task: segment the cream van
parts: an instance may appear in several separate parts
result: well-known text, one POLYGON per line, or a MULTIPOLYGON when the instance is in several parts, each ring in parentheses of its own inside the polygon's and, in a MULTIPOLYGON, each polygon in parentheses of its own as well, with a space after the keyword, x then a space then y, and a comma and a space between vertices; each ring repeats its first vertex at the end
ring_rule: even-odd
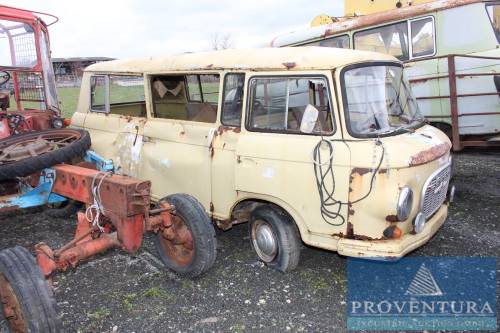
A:
POLYGON ((500 146, 500 44, 500 0, 438 0, 431 2, 355 17, 335 18, 319 16, 324 24, 310 27, 277 36, 271 43, 272 47, 295 46, 316 46, 346 48, 381 52, 393 55, 404 63, 405 73, 415 94, 421 112, 433 126, 440 128, 453 138, 454 149, 459 150, 467 146, 500 146))
POLYGON ((174 193, 187 193, 197 198, 217 225, 224 230, 237 223, 248 222, 251 242, 259 258, 270 266, 283 271, 292 269, 298 264, 301 241, 308 245, 334 251, 347 256, 383 259, 398 258, 426 243, 444 223, 452 194, 449 190, 451 141, 442 132, 426 124, 402 75, 402 63, 392 56, 369 52, 315 47, 233 50, 143 59, 104 62, 88 67, 84 73, 77 111, 72 118, 72 126, 87 129, 91 134, 93 149, 102 156, 112 159, 118 172, 152 181, 152 191, 155 201, 174 193))

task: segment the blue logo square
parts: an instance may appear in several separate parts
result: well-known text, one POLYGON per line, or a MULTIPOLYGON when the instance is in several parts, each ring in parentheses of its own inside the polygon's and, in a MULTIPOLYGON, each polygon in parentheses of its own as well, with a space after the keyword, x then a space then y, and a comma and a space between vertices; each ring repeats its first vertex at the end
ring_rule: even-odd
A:
POLYGON ((496 304, 496 258, 434 257, 406 257, 396 262, 369 261, 361 259, 348 258, 347 329, 352 330, 497 330, 496 304))

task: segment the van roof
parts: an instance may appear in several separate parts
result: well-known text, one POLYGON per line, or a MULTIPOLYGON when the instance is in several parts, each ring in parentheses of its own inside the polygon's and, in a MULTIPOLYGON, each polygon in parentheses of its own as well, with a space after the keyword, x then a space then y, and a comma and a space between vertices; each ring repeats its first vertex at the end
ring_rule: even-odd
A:
POLYGON ((394 57, 380 53, 335 48, 315 47, 275 48, 234 49, 197 53, 188 53, 177 55, 139 59, 107 61, 94 64, 85 69, 89 72, 146 73, 194 70, 232 69, 259 71, 270 70, 298 70, 331 69, 353 63, 367 61, 399 61, 394 57))
POLYGON ((346 18, 340 18, 336 21, 332 23, 290 32, 277 36, 271 41, 270 46, 275 47, 285 46, 339 34, 350 31, 363 28, 405 19, 430 13, 471 4, 483 2, 489 2, 494 0, 438 0, 434 1, 375 13, 361 16, 346 18))

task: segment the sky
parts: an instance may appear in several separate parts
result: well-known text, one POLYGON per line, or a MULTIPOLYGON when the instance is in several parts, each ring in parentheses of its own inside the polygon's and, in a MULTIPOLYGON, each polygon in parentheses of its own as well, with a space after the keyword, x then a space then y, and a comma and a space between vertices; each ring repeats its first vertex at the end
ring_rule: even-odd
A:
POLYGON ((201 51, 210 49, 214 36, 230 35, 233 46, 240 48, 262 46, 278 34, 307 26, 316 15, 326 13, 332 16, 342 16, 344 0, 248 0, 244 1, 228 0, 200 1, 190 0, 168 1, 154 0, 87 0, 83 1, 59 0, 2 0, 2 4, 54 14, 60 18, 59 22, 49 28, 53 57, 100 56, 118 58, 132 58, 201 51))

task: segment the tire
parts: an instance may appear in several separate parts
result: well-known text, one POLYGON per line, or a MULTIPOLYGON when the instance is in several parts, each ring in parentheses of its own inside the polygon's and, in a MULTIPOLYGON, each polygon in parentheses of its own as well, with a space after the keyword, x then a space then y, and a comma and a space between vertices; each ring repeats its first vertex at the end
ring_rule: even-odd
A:
POLYGON ((60 206, 56 206, 50 207, 52 206, 47 205, 45 212, 49 217, 58 218, 67 218, 72 216, 76 214, 78 210, 82 207, 82 203, 79 202, 74 200, 67 200, 65 201, 60 203, 60 206))
POLYGON ((51 166, 62 163, 66 163, 76 158, 83 157, 91 145, 90 135, 87 131, 75 129, 52 129, 43 131, 29 132, 9 137, 0 141, 0 157, 3 150, 17 143, 37 138, 41 135, 52 136, 77 134, 78 138, 68 144, 57 149, 45 152, 39 155, 25 158, 14 162, 4 163, 0 162, 0 181, 9 179, 13 179, 17 177, 24 177, 35 173, 51 166))
MULTIPOLYGON (((213 265, 216 259, 216 241, 215 230, 204 208, 201 203, 191 196, 184 194, 176 194, 165 197, 162 201, 167 202, 175 207, 175 214, 172 215, 175 226, 181 225, 184 229, 190 232, 192 239, 191 248, 186 250, 185 244, 175 245, 166 238, 162 232, 158 233, 156 239, 156 247, 161 260, 167 268, 173 270, 179 275, 194 278, 208 271, 213 265), (183 222, 178 222, 180 218, 183 222)), ((176 227, 178 231, 181 228, 176 227)))
POLYGON ((8 325, 11 332, 54 333, 62 331, 60 318, 57 313, 56 303, 52 291, 29 251, 22 247, 16 246, 16 247, 4 250, 0 252, 0 290, 2 302, 7 294, 12 300, 15 295, 16 313, 22 315, 22 320, 15 321, 7 316, 6 309, 7 306, 1 305, 2 316, 7 319, 8 325), (20 323, 21 327, 17 326, 13 327, 14 322, 20 323))
POLYGON ((270 267, 283 272, 287 272, 296 268, 299 262, 301 245, 301 240, 297 228, 291 218, 285 212, 270 206, 261 206, 252 211, 249 223, 249 234, 252 247, 261 261, 270 267))

